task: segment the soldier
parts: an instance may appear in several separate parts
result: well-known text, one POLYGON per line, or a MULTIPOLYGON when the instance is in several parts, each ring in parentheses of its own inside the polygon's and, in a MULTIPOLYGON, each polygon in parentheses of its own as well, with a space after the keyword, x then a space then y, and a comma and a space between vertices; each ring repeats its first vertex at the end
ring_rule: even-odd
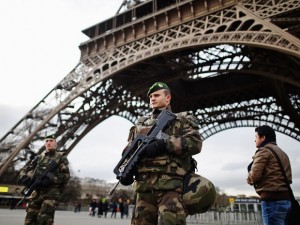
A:
MULTIPOLYGON (((165 139, 157 139, 149 144, 143 156, 137 166, 134 173, 134 182, 133 186, 136 193, 136 198, 135 207, 132 219, 132 225, 185 225, 188 213, 183 203, 182 195, 183 193, 183 180, 185 176, 192 168, 192 156, 201 152, 202 143, 195 117, 185 112, 176 114, 177 118, 163 132, 169 136, 165 139)), ((158 116, 163 109, 171 110, 170 104, 171 100, 171 93, 169 88, 165 83, 157 82, 149 89, 147 95, 150 101, 150 105, 153 110, 151 116, 146 116, 139 118, 137 124, 131 128, 128 140, 129 142, 124 151, 129 147, 131 143, 137 135, 146 135, 150 129, 155 123, 158 116)), ((133 178, 120 182, 127 185, 133 182, 133 178)))
POLYGON ((60 197, 61 197, 62 191, 70 177, 67 157, 63 153, 56 151, 57 143, 54 135, 50 135, 45 138, 45 146, 46 150, 44 154, 41 154, 34 159, 27 165, 22 169, 19 176, 21 181, 25 186, 29 187, 43 172, 49 164, 50 160, 54 160, 57 164, 55 170, 43 177, 40 183, 32 194, 29 198, 30 199, 27 208, 27 213, 25 219, 25 225, 52 225, 54 222, 54 215, 56 206, 60 197))

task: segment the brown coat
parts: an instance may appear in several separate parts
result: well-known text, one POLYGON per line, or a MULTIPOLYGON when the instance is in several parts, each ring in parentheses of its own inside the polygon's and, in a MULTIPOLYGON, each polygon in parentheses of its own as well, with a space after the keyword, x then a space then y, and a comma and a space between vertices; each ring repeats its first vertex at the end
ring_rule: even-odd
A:
POLYGON ((292 182, 292 175, 290 162, 288 157, 286 153, 282 150, 274 143, 269 143, 264 146, 258 149, 253 157, 253 163, 250 171, 248 174, 248 183, 254 186, 255 190, 260 196, 262 192, 278 192, 287 191, 288 189, 281 171, 277 160, 274 155, 270 150, 266 148, 267 146, 273 149, 278 155, 280 159, 288 179, 291 184, 292 182))

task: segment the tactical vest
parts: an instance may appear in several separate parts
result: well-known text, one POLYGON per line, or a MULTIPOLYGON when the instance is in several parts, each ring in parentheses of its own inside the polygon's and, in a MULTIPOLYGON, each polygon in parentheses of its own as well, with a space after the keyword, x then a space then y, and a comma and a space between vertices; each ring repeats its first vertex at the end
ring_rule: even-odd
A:
POLYGON ((61 159, 64 153, 55 151, 52 153, 53 152, 46 154, 40 154, 38 157, 37 165, 36 170, 36 175, 41 175, 45 169, 46 169, 49 164, 50 161, 53 160, 58 164, 59 164, 61 159))
MULTIPOLYGON (((190 170, 191 166, 191 156, 184 157, 169 153, 167 154, 163 154, 158 156, 154 158, 142 158, 137 167, 137 173, 157 173, 183 176, 190 170)), ((162 131, 170 136, 172 135, 177 136, 181 136, 183 132, 182 126, 183 121, 182 121, 187 114, 185 113, 178 113, 176 120, 171 123, 169 127, 162 131)), ((158 120, 150 117, 142 117, 139 118, 136 126, 135 135, 146 135, 154 124, 158 120)))
POLYGON ((59 173, 60 168, 59 167, 61 163, 62 158, 64 154, 63 152, 54 151, 47 154, 42 154, 38 156, 36 171, 34 172, 34 176, 40 176, 45 170, 48 166, 50 161, 53 160, 58 164, 58 168, 54 171, 52 172, 53 176, 54 187, 62 187, 61 181, 58 179, 55 178, 58 177, 60 172, 59 173))

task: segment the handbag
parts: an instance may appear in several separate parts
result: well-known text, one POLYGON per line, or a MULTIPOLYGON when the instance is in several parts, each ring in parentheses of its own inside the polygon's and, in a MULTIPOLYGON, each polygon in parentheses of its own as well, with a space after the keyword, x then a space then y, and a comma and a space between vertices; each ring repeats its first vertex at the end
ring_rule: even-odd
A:
POLYGON ((293 198, 291 208, 288 210, 285 221, 286 221, 286 225, 299 225, 300 223, 300 206, 298 201, 294 199, 293 198))
POLYGON ((286 184, 288 188, 289 193, 291 197, 291 206, 287 213, 285 220, 285 224, 288 225, 300 225, 300 207, 299 203, 295 198, 292 190, 289 183, 285 172, 279 157, 275 151, 271 148, 269 147, 265 147, 268 149, 273 153, 278 162, 283 176, 286 184))

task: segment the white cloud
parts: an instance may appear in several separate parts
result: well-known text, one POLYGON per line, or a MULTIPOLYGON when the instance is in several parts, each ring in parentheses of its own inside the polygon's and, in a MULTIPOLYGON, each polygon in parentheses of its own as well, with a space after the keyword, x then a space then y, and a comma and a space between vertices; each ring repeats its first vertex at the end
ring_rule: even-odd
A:
POLYGON ((1 97, 0 103, 13 104, 28 104, 32 106, 42 99, 47 93, 75 67, 79 60, 80 56, 79 44, 89 39, 81 31, 84 29, 113 16, 123 1, 119 0, 112 1, 106 0, 68 1, 58 1, 60 0, 49 1, 29 0, 25 1, 19 0, 1 1, 0 14, 0 25, 2 32, 0 38, 0 72, 2 81, 0 85, 0 96, 5 96, 5 98, 1 97))

